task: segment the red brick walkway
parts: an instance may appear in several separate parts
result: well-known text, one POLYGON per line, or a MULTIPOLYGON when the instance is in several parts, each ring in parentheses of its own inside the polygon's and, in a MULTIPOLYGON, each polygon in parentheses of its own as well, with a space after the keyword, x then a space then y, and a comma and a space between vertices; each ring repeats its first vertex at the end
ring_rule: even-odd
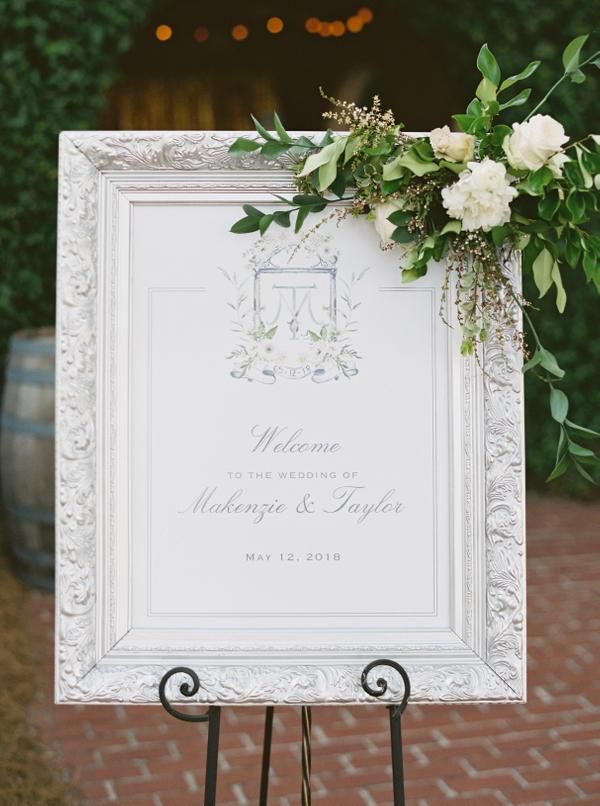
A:
MULTIPOLYGON (((574 804, 583 801, 600 805, 600 506, 534 499, 528 504, 529 550, 529 701, 528 705, 446 706, 409 706, 404 719, 404 733, 408 803, 415 806, 430 806, 451 801, 475 804, 574 804)), ((45 742, 53 746, 85 803, 148 806, 184 806, 202 803, 205 726, 178 723, 156 707, 57 707, 51 704, 52 596, 32 593, 32 620, 47 673, 47 685, 34 715, 45 742)), ((391 802, 390 767, 386 711, 381 707, 313 709, 313 801, 332 806, 382 806, 391 802)), ((257 804, 263 709, 226 708, 222 726, 218 804, 257 804)), ((269 804, 288 806, 299 803, 299 712, 295 708, 276 709, 269 804)))

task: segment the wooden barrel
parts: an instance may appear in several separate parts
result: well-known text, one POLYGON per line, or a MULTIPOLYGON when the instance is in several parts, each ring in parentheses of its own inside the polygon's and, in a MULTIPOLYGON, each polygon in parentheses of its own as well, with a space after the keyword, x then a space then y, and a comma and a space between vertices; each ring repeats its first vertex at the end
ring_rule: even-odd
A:
POLYGON ((0 474, 3 504, 11 546, 19 576, 29 585, 45 589, 54 589, 54 393, 55 332, 50 328, 16 332, 10 340, 4 386, 2 412, 0 422, 0 474))

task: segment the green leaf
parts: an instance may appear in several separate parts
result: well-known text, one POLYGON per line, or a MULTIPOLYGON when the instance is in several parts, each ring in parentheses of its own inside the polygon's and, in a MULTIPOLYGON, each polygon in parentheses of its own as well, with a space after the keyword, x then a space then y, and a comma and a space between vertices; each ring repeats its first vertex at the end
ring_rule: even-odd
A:
POLYGON ((531 93, 531 88, 526 88, 509 100, 505 102, 500 104, 500 110, 502 111, 509 108, 519 106, 524 104, 528 100, 531 93))
POLYGON ((506 240, 508 236, 509 231, 508 227, 504 226, 497 226, 492 228, 491 235, 494 245, 500 247, 506 240))
POLYGON ((408 211, 396 210, 390 214, 387 218, 388 221, 396 226, 406 226, 413 217, 415 213, 408 211))
POLYGON ((427 273, 427 266, 426 262, 420 262, 409 268, 402 269, 402 282, 407 283, 412 282, 426 275, 427 273))
POLYGON ((594 451, 590 449, 580 445, 570 440, 568 449, 571 454, 578 457, 594 457, 595 455, 594 451))
POLYGON ((563 314, 566 304, 567 296, 562 281, 562 279, 558 262, 554 261, 552 269, 552 279, 557 289, 556 306, 559 312, 563 314))
POLYGON ((338 171, 334 180, 329 187, 329 192, 341 199, 346 189, 346 178, 343 170, 338 171))
POLYGON ((322 192, 328 189, 334 182, 337 176, 337 160, 333 160, 321 166, 318 171, 318 189, 322 192))
POLYGON ((458 123, 458 124, 462 131, 468 133, 475 119, 475 115, 463 114, 456 114, 451 117, 458 123))
POLYGON ((578 473, 586 480, 591 483, 595 485, 598 483, 582 466, 579 462, 575 461, 575 466, 578 473))
POLYGON ((387 181, 399 178, 404 174, 404 167, 419 177, 440 170, 439 165, 434 162, 423 162, 409 150, 389 162, 385 164, 383 168, 383 179, 387 181))
POLYGON ((552 388, 550 391, 550 405, 551 415, 554 420, 560 424, 564 423, 568 413, 569 405, 568 399, 565 393, 561 389, 552 388))
POLYGON ((592 439, 600 438, 600 433, 591 429, 581 426, 565 418, 565 424, 572 429, 585 438, 592 439))
POLYGON ((483 76, 490 82, 497 87, 500 83, 501 77, 501 73, 500 68, 496 59, 485 43, 481 48, 477 58, 477 67, 483 76))
POLYGON ((278 326, 276 325, 268 330, 265 334, 265 338, 268 339, 272 339, 276 333, 278 328, 278 326))
POLYGON ((254 124, 256 130, 265 140, 269 141, 274 139, 270 133, 257 119, 254 115, 251 115, 251 118, 254 124))
POLYGON ((243 234, 258 231, 259 229, 259 218, 247 216, 233 223, 229 231, 236 234, 243 234))
POLYGON ((461 230, 461 221, 457 219, 452 219, 446 223, 442 230, 441 229, 440 235, 448 233, 459 233, 461 230))
POLYGON ((570 79, 571 82, 577 84, 581 84, 586 81, 586 77, 583 71, 578 69, 573 72, 569 73, 570 79))
POLYGON ((579 68, 580 60, 580 53, 583 46, 586 42, 589 36, 588 33, 574 38, 565 48, 562 55, 562 61, 565 73, 570 73, 574 72, 579 68))
POLYGON ((560 198, 557 192, 552 192, 540 199, 538 203, 538 212, 541 218, 547 221, 551 221, 557 212, 560 205, 560 198))
POLYGON ((322 148, 317 152, 311 155, 307 158, 303 167, 299 174, 300 177, 308 175, 325 165, 331 162, 335 165, 341 153, 344 151, 347 138, 342 137, 338 139, 322 148))
POLYGON ((523 374, 524 374, 537 366, 541 363, 542 357, 540 350, 538 349, 534 354, 532 358, 523 365, 522 370, 523 374))
POLYGON ((512 128, 504 124, 496 124, 493 128, 490 134, 492 146, 501 147, 506 137, 512 133, 512 128))
POLYGON ((543 248, 534 261, 532 266, 534 279, 537 288, 539 292, 539 298, 542 298, 547 292, 551 286, 553 281, 552 273, 554 262, 554 258, 547 248, 543 248))
POLYGON ((434 160, 434 153, 431 144, 426 140, 418 140, 411 146, 410 151, 422 161, 425 162, 429 162, 434 160))
POLYGON ((280 143, 274 140, 270 140, 262 145, 261 150, 261 154, 268 159, 274 159, 286 152, 292 147, 288 144, 284 143, 280 143))
POLYGON ((235 154, 238 153, 244 153, 256 151, 261 147, 261 143, 255 140, 250 140, 246 138, 240 137, 233 142, 229 148, 229 153, 235 154))
POLYGON ((265 214, 261 210, 249 204, 245 204, 241 207, 247 215, 247 216, 257 218, 255 219, 259 219, 265 214))
POLYGON ((600 263, 596 257, 593 253, 588 251, 584 254, 583 259, 583 266, 586 277, 588 281, 596 280, 595 279, 597 271, 600 267, 600 263))
POLYGON ((306 218, 314 208, 308 206, 304 206, 306 207, 301 207, 298 211, 295 224, 295 232, 298 233, 302 226, 306 218))
POLYGON ((402 244, 403 243, 408 243, 414 241, 415 237, 413 233, 409 232, 407 228, 402 226, 397 226, 392 235, 392 240, 396 243, 402 244))
POLYGON ((276 111, 273 114, 275 128, 279 137, 282 142, 290 143, 291 139, 284 127, 276 111))
POLYGON ((260 234, 263 235, 266 231, 274 219, 274 214, 264 214, 259 221, 259 226, 260 234))
POLYGON ((454 173, 459 174, 463 172, 467 167, 466 163, 461 163, 449 162, 443 159, 439 161, 440 168, 446 168, 454 173))
POLYGON ((297 194, 292 197, 292 203, 299 206, 314 206, 314 207, 322 205, 321 210, 326 206, 326 202, 322 197, 317 195, 301 194, 297 194))
POLYGON ((527 66, 524 70, 517 74, 506 78, 501 84, 499 88, 499 92, 502 92, 520 81, 528 78, 537 70, 541 63, 540 61, 534 61, 527 65, 527 66))
POLYGON ((568 466, 568 455, 565 453, 557 463, 552 471, 546 479, 546 483, 552 481, 558 478, 563 475, 566 471, 568 466))
POLYGON ((578 146, 576 146, 575 149, 577 155, 577 159, 586 189, 592 188, 593 184, 593 178, 587 169, 584 163, 584 153, 582 149, 578 146))
POLYGON ((550 168, 544 166, 530 173, 527 182, 529 188, 534 195, 540 195, 547 184, 548 184, 553 180, 554 176, 550 168))
POLYGON ((482 102, 490 102, 496 100, 496 85, 486 77, 481 79, 481 80, 476 89, 476 95, 482 102))
POLYGON ((566 205, 569 212, 571 213, 574 223, 581 223, 585 216, 585 198, 583 193, 574 190, 569 193, 567 198, 566 205))
POLYGON ((383 196, 393 193, 397 192, 400 188, 401 183, 400 180, 394 180, 390 181, 382 180, 381 185, 381 192, 383 196))
POLYGON ((580 237, 577 231, 569 227, 566 231, 566 238, 564 244, 564 251, 566 260, 571 268, 575 268, 580 261, 582 248, 581 244, 580 237))
POLYGON ((466 111, 468 115, 471 115, 475 118, 481 117, 483 113, 481 101, 476 98, 474 98, 469 104, 466 111))
POLYGON ((545 369, 558 379, 562 379, 566 373, 559 366, 556 357, 548 350, 542 347, 538 350, 541 355, 539 363, 545 369))
POLYGON ((350 136, 347 141, 344 152, 344 164, 348 163, 354 156, 357 149, 360 143, 359 138, 352 136, 350 136))
POLYGON ((276 211, 273 215, 274 222, 280 226, 286 228, 290 227, 290 221, 291 211, 276 211))

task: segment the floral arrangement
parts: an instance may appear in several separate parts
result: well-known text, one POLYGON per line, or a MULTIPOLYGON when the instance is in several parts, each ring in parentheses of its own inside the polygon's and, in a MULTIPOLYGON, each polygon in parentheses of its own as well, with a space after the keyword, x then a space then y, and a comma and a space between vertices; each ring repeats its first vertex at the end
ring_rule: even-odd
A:
POLYGON ((328 131, 318 143, 305 136, 291 137, 275 113, 275 131, 269 131, 253 117, 258 139, 238 138, 229 149, 234 155, 257 151, 270 160, 286 153, 292 160, 298 193, 290 199, 280 198, 288 208, 269 213, 245 204, 245 216, 231 226, 232 233, 266 232, 271 225, 290 227, 293 215, 296 233, 309 217, 332 207, 331 215, 320 218, 313 230, 330 218, 364 215, 373 220, 383 249, 398 249, 403 281, 410 282, 426 274, 431 261, 444 261, 446 293, 454 283, 458 320, 462 329, 462 354, 477 356, 478 345, 485 342, 493 328, 500 338, 510 333, 525 357, 524 371, 535 373, 549 388, 550 414, 560 427, 556 463, 547 480, 562 476, 571 462, 585 479, 595 482, 588 469, 600 465, 600 458, 579 441, 600 437, 598 433, 568 420, 569 399, 559 385, 565 376, 554 355, 542 343, 529 311, 535 307, 514 288, 504 265, 513 250, 520 251, 523 271, 532 273, 540 298, 553 289, 558 310, 563 313, 568 299, 563 280, 567 267, 583 270, 588 282, 600 293, 600 238, 598 234, 600 177, 600 135, 590 135, 572 143, 560 122, 539 110, 562 82, 583 83, 587 66, 600 67, 600 50, 585 58, 581 52, 589 37, 583 34, 569 43, 563 52, 561 77, 521 121, 508 126, 501 121, 503 111, 528 104, 531 88, 515 89, 538 69, 540 61, 530 62, 521 72, 503 79, 499 64, 487 45, 483 45, 476 60, 481 79, 465 113, 453 115, 456 131, 445 125, 424 136, 410 136, 375 96, 370 109, 323 95, 334 107, 323 115, 345 132, 328 131), (521 309, 532 340, 531 350, 515 322, 515 306, 521 309))

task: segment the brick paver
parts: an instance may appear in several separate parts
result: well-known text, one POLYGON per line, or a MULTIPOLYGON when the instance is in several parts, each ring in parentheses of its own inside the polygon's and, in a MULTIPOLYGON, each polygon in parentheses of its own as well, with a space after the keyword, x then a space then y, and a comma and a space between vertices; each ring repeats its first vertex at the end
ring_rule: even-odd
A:
MULTIPOLYGON (((408 706, 403 722, 408 803, 417 806, 432 806, 450 801, 477 806, 517 804, 550 804, 558 806, 583 802, 600 804, 600 505, 532 498, 528 505, 528 559, 529 704, 525 705, 408 706)), ((206 726, 180 723, 153 706, 53 706, 52 701, 52 596, 31 593, 31 622, 40 649, 46 684, 32 716, 45 742, 52 746, 81 796, 81 803, 134 806, 184 806, 201 804, 206 726)), ((391 803, 391 777, 386 710, 376 707, 313 709, 313 801, 331 806, 384 806, 391 803)), ((222 722, 218 804, 257 804, 263 717, 262 708, 224 708, 222 722)), ((299 709, 277 708, 274 723, 270 800, 273 806, 299 805, 299 709)))

